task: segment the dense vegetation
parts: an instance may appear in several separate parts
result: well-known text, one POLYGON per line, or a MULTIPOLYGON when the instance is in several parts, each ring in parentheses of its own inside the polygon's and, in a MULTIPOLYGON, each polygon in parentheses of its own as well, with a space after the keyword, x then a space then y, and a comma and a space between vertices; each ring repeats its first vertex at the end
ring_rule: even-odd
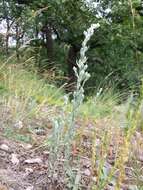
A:
POLYGON ((142 16, 142 5, 140 0, 108 1, 104 1, 99 2, 78 0, 79 1, 69 0, 55 0, 51 1, 45 0, 26 0, 19 1, 21 0, 1 1, 1 10, 0 21, 6 25, 5 28, 6 31, 5 36, 1 30, 1 51, 5 51, 5 55, 11 52, 10 38, 16 43, 15 49, 18 62, 23 58, 23 48, 26 47, 30 51, 28 57, 32 56, 34 59, 35 66, 37 66, 40 72, 43 72, 50 68, 56 75, 60 75, 63 80, 57 80, 57 83, 63 84, 68 79, 69 84, 75 81, 74 73, 72 67, 76 65, 76 61, 79 56, 79 52, 81 47, 81 43, 83 39, 83 31, 93 23, 100 23, 101 26, 92 38, 90 42, 90 49, 88 53, 88 66, 91 76, 90 80, 87 83, 87 92, 91 93, 99 84, 102 86, 107 84, 111 86, 113 85, 119 89, 135 89, 139 83, 142 72, 142 57, 143 53, 142 40, 143 42, 142 33, 143 33, 142 28, 143 21, 142 16))
POLYGON ((0 119, 0 190, 7 190, 11 189, 18 190, 41 190, 45 189, 54 190, 64 189, 83 190, 143 190, 143 106, 142 102, 143 96, 143 86, 142 82, 143 74, 143 5, 141 0, 45 0, 0 0, 0 119), (19 184, 13 179, 18 178, 19 184))

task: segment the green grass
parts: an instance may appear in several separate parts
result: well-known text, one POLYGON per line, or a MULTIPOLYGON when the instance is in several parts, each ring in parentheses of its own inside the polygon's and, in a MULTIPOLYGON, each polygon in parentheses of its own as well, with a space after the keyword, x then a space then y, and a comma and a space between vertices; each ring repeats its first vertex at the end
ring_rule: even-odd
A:
POLYGON ((40 109, 40 107, 45 105, 48 106, 58 106, 62 105, 63 99, 62 101, 63 93, 62 89, 58 88, 51 84, 50 84, 37 76, 36 72, 28 71, 24 69, 21 65, 16 66, 18 65, 11 64, 13 65, 5 65, 0 71, 0 94, 1 102, 6 104, 6 106, 10 107, 14 115, 16 114, 18 115, 22 115, 26 112, 26 116, 37 113, 40 109))
POLYGON ((5 128, 4 133, 3 135, 7 138, 10 139, 22 142, 27 143, 32 143, 32 139, 30 135, 31 134, 25 134, 27 135, 23 134, 19 134, 18 132, 16 133, 14 129, 10 127, 6 127, 8 128, 5 128))
MULTIPOLYGON (((28 126, 30 121, 34 121, 36 118, 40 120, 41 118, 46 119, 50 117, 51 119, 55 114, 56 108, 63 105, 63 98, 64 92, 62 88, 58 88, 52 84, 48 83, 48 80, 45 80, 39 77, 36 71, 30 71, 24 68, 22 64, 4 64, 1 61, 0 78, 0 105, 1 105, 0 109, 1 115, 4 115, 4 117, 1 117, 0 120, 3 120, 4 126, 4 134, 7 138, 11 138, 15 140, 27 142, 31 141, 30 134, 19 134, 17 130, 13 126, 16 122, 21 121, 25 123, 24 128, 28 126)), ((30 126, 33 127, 35 126, 30 126)))
POLYGON ((4 70, 3 69, 0 73, 3 77, 1 81, 0 79, 0 86, 3 91, 5 91, 9 92, 10 95, 16 95, 22 98, 30 97, 36 101, 40 103, 45 100, 45 102, 49 103, 50 104, 52 103, 59 104, 61 99, 60 99, 62 95, 62 91, 53 85, 47 83, 43 80, 38 78, 36 73, 29 72, 22 68, 20 68, 15 65, 14 66, 10 66, 4 70))
POLYGON ((101 118, 105 117, 111 114, 115 106, 117 105, 121 98, 119 94, 115 93, 112 89, 107 89, 109 90, 105 90, 102 92, 93 97, 89 97, 82 105, 80 109, 83 116, 83 117, 94 118, 94 119, 101 118))

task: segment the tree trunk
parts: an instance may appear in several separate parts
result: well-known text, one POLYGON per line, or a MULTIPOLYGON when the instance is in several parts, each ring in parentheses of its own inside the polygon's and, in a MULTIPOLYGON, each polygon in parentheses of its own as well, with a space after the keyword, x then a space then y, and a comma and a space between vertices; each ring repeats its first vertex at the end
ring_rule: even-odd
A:
POLYGON ((9 36, 10 35, 6 34, 5 45, 5 52, 7 56, 9 53, 9 36))
POLYGON ((20 45, 20 39, 19 34, 18 23, 16 26, 16 53, 17 61, 20 61, 20 55, 19 51, 20 45))
POLYGON ((53 57, 53 42, 52 35, 52 31, 50 27, 51 26, 47 26, 46 28, 45 35, 46 39, 46 43, 47 55, 50 61, 52 61, 53 57))
MULTIPOLYGON (((39 68, 40 67, 40 63, 39 54, 39 49, 38 44, 36 44, 35 53, 35 58, 36 64, 39 68)), ((38 25, 39 23, 36 16, 35 21, 35 33, 34 37, 37 41, 38 40, 39 30, 38 29, 38 25)), ((43 39, 43 41, 44 41, 44 40, 43 39)))
POLYGON ((47 56, 48 61, 47 65, 50 61, 51 64, 53 61, 53 42, 52 33, 52 29, 49 24, 45 24, 45 27, 44 25, 41 31, 42 31, 42 36, 44 44, 45 48, 46 46, 47 56))
POLYGON ((70 46, 68 54, 67 62, 68 66, 68 79, 69 77, 68 84, 68 90, 71 91, 73 90, 75 85, 76 79, 75 72, 74 74, 73 67, 76 67, 76 63, 79 50, 76 46, 72 45, 73 46, 70 46))
POLYGON ((9 53, 9 35, 10 29, 10 25, 8 17, 6 17, 6 21, 7 29, 5 41, 5 50, 7 56, 9 53))
POLYGON ((7 5, 5 1, 6 0, 3 0, 2 2, 3 8, 2 6, 3 10, 3 15, 6 22, 6 27, 5 42, 5 52, 7 56, 9 52, 9 36, 10 28, 10 24, 8 16, 7 5))

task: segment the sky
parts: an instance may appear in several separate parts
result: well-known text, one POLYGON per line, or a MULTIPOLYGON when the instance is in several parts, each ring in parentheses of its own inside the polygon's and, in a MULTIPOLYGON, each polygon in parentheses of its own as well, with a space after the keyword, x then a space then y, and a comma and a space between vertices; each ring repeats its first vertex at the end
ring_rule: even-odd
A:
MULTIPOLYGON (((0 33, 2 34, 6 34, 6 22, 4 21, 2 21, 0 25, 0 33)), ((9 37, 9 45, 11 46, 15 46, 16 42, 15 44, 15 39, 14 41, 12 37, 9 37)))
POLYGON ((5 23, 3 20, 0 25, 0 33, 5 33, 6 32, 5 23))

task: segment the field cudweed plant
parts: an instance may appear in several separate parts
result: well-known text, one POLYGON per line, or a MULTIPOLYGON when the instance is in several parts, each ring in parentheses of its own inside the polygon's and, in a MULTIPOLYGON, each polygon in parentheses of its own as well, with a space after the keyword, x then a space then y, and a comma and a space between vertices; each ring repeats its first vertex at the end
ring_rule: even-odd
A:
POLYGON ((82 42, 82 46, 80 52, 80 57, 78 61, 77 62, 77 67, 72 68, 74 70, 77 81, 76 85, 75 90, 73 93, 73 100, 71 101, 72 107, 71 112, 67 114, 65 113, 66 107, 69 103, 68 95, 64 97, 65 103, 59 115, 54 118, 53 121, 53 131, 51 137, 49 141, 50 153, 52 156, 50 160, 52 160, 52 162, 51 167, 52 165, 51 171, 52 169, 57 167, 55 165, 57 160, 58 160, 64 155, 65 158, 68 162, 70 157, 72 149, 72 144, 74 140, 76 133, 75 123, 77 116, 78 118, 79 109, 84 99, 84 86, 85 82, 89 79, 90 75, 87 71, 88 66, 87 66, 86 62, 87 60, 86 53, 88 49, 87 43, 95 32, 93 31, 101 26, 97 23, 98 24, 92 24, 90 28, 86 31, 84 31, 85 40, 82 42))

